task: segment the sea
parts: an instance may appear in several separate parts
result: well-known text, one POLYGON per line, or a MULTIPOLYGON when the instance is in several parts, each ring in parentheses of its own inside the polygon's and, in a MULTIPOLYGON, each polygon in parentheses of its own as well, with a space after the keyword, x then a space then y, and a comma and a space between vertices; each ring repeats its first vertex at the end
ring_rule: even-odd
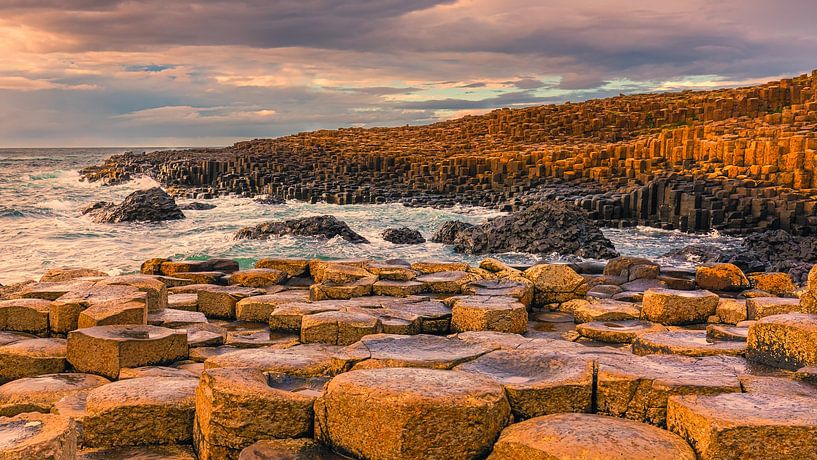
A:
MULTIPOLYGON (((243 268, 250 268, 258 258, 277 257, 334 259, 365 258, 380 260, 399 258, 410 260, 439 259, 476 262, 485 257, 455 253, 450 246, 429 242, 417 245, 398 245, 383 241, 380 235, 388 227, 405 226, 419 230, 428 239, 444 221, 455 219, 479 224, 502 214, 496 210, 468 207, 442 209, 405 207, 398 204, 370 205, 338 205, 292 201, 282 205, 265 205, 248 198, 227 196, 209 200, 216 208, 202 211, 185 210, 186 219, 161 223, 97 224, 79 212, 83 205, 98 201, 120 201, 133 191, 159 185, 150 177, 140 177, 121 185, 109 186, 81 181, 78 170, 113 155, 129 151, 152 151, 157 148, 94 148, 0 149, 0 285, 38 278, 48 267, 73 266, 99 269, 113 275, 138 272, 141 262, 149 258, 164 257, 176 260, 201 260, 213 257, 237 259, 243 268), (329 239, 287 236, 261 241, 235 240, 233 236, 242 227, 269 221, 326 214, 333 215, 370 240, 369 244, 351 244, 339 238, 329 239)), ((691 244, 704 243, 726 248, 738 245, 739 240, 717 234, 693 235, 644 227, 625 229, 603 229, 621 254, 660 259, 667 251, 691 244)), ((507 263, 520 264, 564 260, 557 255, 545 256, 517 253, 491 254, 507 263)))

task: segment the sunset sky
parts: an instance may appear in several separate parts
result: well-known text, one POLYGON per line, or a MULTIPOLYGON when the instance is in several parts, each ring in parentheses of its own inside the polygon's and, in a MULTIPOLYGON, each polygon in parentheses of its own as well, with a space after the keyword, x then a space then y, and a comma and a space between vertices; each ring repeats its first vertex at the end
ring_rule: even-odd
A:
POLYGON ((520 106, 649 91, 743 85, 799 74, 817 67, 817 2, 809 0, 685 0, 681 1, 551 0, 335 0, 0 0, 0 147, 31 146, 223 146, 245 138, 268 137, 321 128, 427 123, 504 106, 520 106))

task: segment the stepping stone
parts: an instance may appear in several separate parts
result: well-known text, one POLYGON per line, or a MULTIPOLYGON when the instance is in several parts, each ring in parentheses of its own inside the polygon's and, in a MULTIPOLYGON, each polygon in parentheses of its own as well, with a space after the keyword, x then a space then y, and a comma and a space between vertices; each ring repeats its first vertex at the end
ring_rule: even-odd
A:
POLYGON ((53 301, 70 292, 79 291, 84 291, 91 288, 95 283, 95 281, 79 280, 71 280, 73 281, 55 282, 45 282, 37 283, 26 288, 22 293, 23 298, 41 299, 53 301))
POLYGON ((249 297, 240 300, 236 305, 236 319, 243 321, 247 321, 268 322, 273 311, 278 307, 285 304, 296 302, 309 302, 309 292, 304 290, 288 290, 273 294, 249 297))
POLYGON ((75 369, 81 372, 91 373, 114 379, 118 378, 121 368, 168 364, 188 357, 187 334, 185 330, 176 330, 153 326, 101 326, 71 331, 68 337, 68 360, 75 369))
POLYGON ((197 312, 198 310, 198 295, 195 293, 182 293, 178 294, 168 294, 168 308, 172 309, 197 312))
POLYGON ((425 284, 417 281, 404 281, 382 280, 382 279, 374 283, 372 288, 375 295, 405 297, 422 293, 425 289, 425 284))
POLYGON ((147 324, 168 328, 182 328, 193 325, 207 323, 207 318, 203 313, 195 311, 178 310, 170 308, 165 309, 149 313, 147 319, 147 324))
POLYGON ((632 349, 634 354, 638 355, 657 354, 671 354, 697 357, 722 355, 743 356, 746 352, 746 343, 731 340, 725 341, 712 341, 708 340, 706 331, 688 330, 676 330, 674 331, 643 333, 634 339, 632 349))
POLYGON ((656 427, 628 420, 592 414, 570 414, 566 413, 542 416, 511 425, 504 430, 487 460, 527 460, 621 459, 646 460, 653 459, 696 460, 695 454, 686 441, 678 436, 656 427))
POLYGON ((317 384, 318 391, 310 390, 302 391, 292 377, 280 379, 293 385, 293 391, 271 385, 270 379, 262 370, 241 368, 207 369, 202 375, 200 384, 196 392, 196 445, 200 460, 235 458, 242 449, 261 439, 307 437, 311 435, 314 415, 313 405, 326 379, 317 384))
POLYGON ((409 281, 415 279, 419 273, 412 269, 407 265, 398 265, 373 262, 368 264, 366 268, 369 272, 377 276, 380 280, 393 281, 409 281))
POLYGON ((224 272, 218 271, 207 271, 205 272, 182 272, 174 273, 173 277, 190 281, 192 283, 199 285, 217 285, 226 284, 223 279, 227 276, 224 272))
POLYGON ((427 261, 421 261, 415 262, 410 265, 413 270, 420 272, 424 274, 429 274, 443 272, 465 272, 469 267, 467 263, 459 262, 455 262, 433 261, 429 260, 427 261))
POLYGON ((78 435, 75 424, 70 418, 51 414, 27 413, 8 418, 0 418, 0 459, 7 460, 49 459, 58 460, 72 460, 76 458, 78 435))
POLYGON ((524 277, 533 282, 535 290, 534 305, 541 306, 554 303, 561 303, 576 298, 583 298, 589 288, 585 279, 566 264, 538 264, 524 271, 524 277))
POLYGON ((759 320, 750 327, 747 342, 747 358, 752 361, 771 366, 791 370, 796 370, 802 367, 817 365, 817 315, 797 313, 765 317, 759 320))
POLYGON ((158 446, 140 446, 109 448, 98 448, 82 449, 79 453, 77 460, 104 460, 119 459, 142 460, 197 460, 197 457, 191 446, 172 445, 158 446))
POLYGON ((85 328, 97 326, 112 325, 144 325, 147 321, 147 308, 143 301, 131 301, 122 302, 116 301, 109 301, 95 304, 80 312, 77 323, 78 328, 85 328))
POLYGON ((450 338, 422 334, 422 335, 407 336, 384 334, 377 334, 364 337, 357 343, 350 346, 353 354, 368 357, 354 365, 353 370, 362 369, 397 367, 415 367, 439 369, 450 369, 457 365, 474 359, 493 350, 493 347, 470 343, 450 338))
POLYGON ((242 450, 238 458, 240 460, 270 460, 274 459, 291 460, 348 460, 348 458, 334 453, 324 447, 320 444, 310 439, 277 439, 275 440, 265 440, 259 441, 242 450))
POLYGON ((772 376, 746 374, 739 376, 743 393, 771 394, 783 396, 801 396, 814 398, 817 397, 817 386, 804 382, 793 380, 789 378, 772 376))
POLYGON ((334 299, 341 300, 357 298, 371 295, 374 283, 378 280, 374 277, 368 277, 345 283, 340 283, 328 281, 310 286, 310 300, 317 301, 334 299))
POLYGON ((458 294, 462 292, 464 286, 474 279, 474 275, 463 271, 441 271, 423 275, 416 278, 416 281, 424 284, 426 290, 435 293, 439 293, 458 294))
POLYGON ((199 311, 203 313, 208 317, 230 319, 235 318, 237 302, 245 298, 264 294, 264 291, 258 289, 238 286, 212 286, 212 287, 198 291, 198 303, 199 311))
POLYGON ((315 438, 336 450, 346 452, 357 458, 396 458, 408 460, 433 458, 470 459, 487 455, 494 441, 509 420, 510 409, 502 388, 491 379, 463 372, 427 369, 390 368, 352 371, 340 375, 331 380, 324 393, 315 403, 315 438))
POLYGON ((267 286, 276 285, 285 280, 288 275, 284 272, 276 269, 260 268, 243 270, 232 273, 228 278, 229 284, 257 288, 262 288, 267 286))
POLYGON ((328 261, 329 262, 319 262, 310 266, 310 271, 316 283, 322 283, 329 282, 341 284, 351 283, 358 280, 372 277, 374 275, 361 266, 350 265, 328 261))
POLYGON ((320 302, 308 303, 300 302, 283 304, 275 308, 269 318, 270 329, 274 331, 283 331, 300 332, 302 319, 305 316, 324 312, 337 311, 343 309, 342 304, 336 301, 318 301, 320 302))
POLYGON ((40 299, 17 299, 11 300, 0 301, 0 330, 22 332, 43 336, 48 335, 49 323, 49 313, 51 301, 40 299))
POLYGON ((226 338, 226 331, 221 327, 208 323, 195 323, 184 328, 187 332, 187 338, 188 346, 191 350, 198 347, 215 347, 223 345, 226 338))
POLYGON ((78 323, 81 312, 95 305, 99 304, 140 302, 145 305, 147 294, 132 286, 126 285, 95 285, 86 289, 69 292, 59 298, 52 303, 49 315, 49 325, 52 333, 65 334, 78 328, 78 323))
POLYGON ((154 444, 177 444, 192 442, 195 407, 195 392, 199 381, 193 378, 143 377, 117 381, 94 389, 88 393, 86 405, 87 416, 84 421, 83 433, 85 445, 91 447, 109 447, 154 444))
POLYGON ((788 396, 743 393, 712 396, 692 395, 670 398, 667 419, 668 429, 689 441, 701 460, 755 458, 813 458, 817 449, 817 401, 812 397, 788 396))
POLYGON ((65 339, 49 338, 35 338, 10 343, 0 347, 0 383, 22 378, 63 372, 67 366, 66 358, 67 348, 65 339))
POLYGON ((422 301, 399 305, 399 309, 406 313, 411 313, 420 316, 420 332, 426 334, 445 334, 449 332, 451 323, 452 314, 452 310, 442 302, 436 301, 422 301))
POLYGON ((749 326, 739 327, 735 326, 713 325, 708 325, 706 331, 706 336, 707 340, 712 342, 723 341, 733 341, 746 342, 748 335, 749 326))
POLYGON ((721 298, 716 309, 716 314, 721 322, 729 324, 736 324, 747 319, 747 301, 744 299, 737 299, 721 298))
POLYGON ((611 300, 602 300, 595 302, 590 302, 586 301, 580 302, 571 311, 575 319, 575 323, 584 323, 596 321, 614 321, 637 320, 640 315, 640 309, 636 304, 611 300))
POLYGON ((284 272, 289 278, 300 276, 306 274, 309 266, 309 261, 305 259, 285 259, 266 258, 256 261, 255 268, 275 269, 284 272))
POLYGON ((497 297, 463 296, 453 302, 452 311, 451 328, 456 332, 487 330, 523 334, 527 329, 528 314, 525 305, 510 297, 497 297))
POLYGON ((615 416, 648 423, 659 426, 665 426, 667 399, 673 395, 696 394, 707 395, 741 391, 741 386, 734 369, 717 358, 693 358, 680 356, 650 355, 641 357, 623 354, 600 358, 597 373, 597 413, 615 416))
POLYGON ((644 293, 643 304, 641 311, 641 318, 654 322, 666 325, 680 325, 706 322, 707 318, 715 314, 719 301, 719 296, 708 291, 684 291, 665 289, 649 289, 644 293))
POLYGON ((186 378, 198 378, 198 375, 195 374, 186 370, 173 367, 161 366, 142 366, 144 367, 130 368, 124 368, 120 370, 119 380, 147 377, 163 377, 186 378))
POLYGON ((304 316, 301 321, 300 339, 302 343, 320 343, 336 345, 349 345, 359 340, 366 335, 375 334, 382 332, 382 322, 376 317, 368 314, 336 311, 330 311, 304 316))
POLYGON ((110 276, 106 273, 98 270, 78 267, 57 267, 53 268, 47 269, 41 277, 39 282, 59 282, 70 281, 79 278, 92 278, 105 277, 110 276))
POLYGON ((532 339, 513 333, 505 333, 493 331, 469 331, 450 335, 449 337, 471 344, 483 346, 492 350, 502 349, 503 350, 511 350, 520 347, 520 345, 530 342, 532 339))
POLYGON ((527 284, 514 279, 487 279, 472 281, 463 288, 463 293, 468 295, 483 296, 499 296, 512 297, 527 307, 532 303, 534 294, 533 283, 526 279, 521 277, 521 272, 518 278, 525 281, 527 284))
POLYGON ((695 280, 697 285, 702 289, 720 291, 739 291, 750 287, 749 281, 741 269, 733 264, 724 263, 711 266, 702 266, 697 268, 695 280))
POLYGON ((796 298, 764 297, 751 298, 746 300, 747 315, 747 319, 752 320, 757 320, 768 316, 791 313, 796 313, 801 311, 800 300, 796 298))
POLYGON ((240 349, 229 346, 205 346, 203 347, 191 348, 189 352, 189 358, 191 361, 203 363, 208 359, 215 356, 219 356, 228 353, 237 351, 240 349))
POLYGON ((65 397, 109 383, 107 379, 95 375, 74 373, 60 373, 43 375, 36 377, 18 379, 0 386, 0 416, 11 417, 26 412, 36 412, 49 413, 56 402, 65 397))
POLYGON ((276 373, 304 377, 331 376, 350 369, 355 362, 367 358, 369 355, 355 356, 339 347, 316 344, 309 344, 283 349, 265 348, 238 350, 209 357, 204 363, 205 369, 222 368, 252 368, 271 373, 276 373))
POLYGON ((154 276, 135 274, 137 275, 128 275, 109 277, 99 281, 95 286, 110 286, 115 285, 130 286, 146 293, 146 303, 148 311, 157 311, 168 307, 167 302, 167 288, 165 284, 154 276))
POLYGON ((748 277, 752 286, 756 289, 764 291, 776 296, 789 295, 796 291, 797 287, 792 278, 788 273, 774 272, 749 273, 748 277))
POLYGON ((25 333, 2 331, 0 331, 0 346, 1 346, 24 340, 36 338, 36 336, 29 334, 25 333))
POLYGON ((592 408, 594 365, 593 360, 574 355, 526 349, 527 350, 498 350, 481 356, 472 361, 457 366, 453 370, 478 374, 492 379, 503 386, 509 400, 511 408, 516 419, 524 419, 562 412, 590 412, 592 408))
POLYGON ((576 325, 577 332, 588 339, 609 343, 632 343, 639 335, 647 333, 668 331, 666 327, 659 324, 647 321, 633 320, 626 321, 595 321, 576 325))
POLYGON ((263 329, 257 330, 233 331, 228 331, 226 337, 225 344, 237 348, 251 348, 266 347, 287 348, 299 344, 299 336, 290 332, 270 331, 266 325, 263 329))

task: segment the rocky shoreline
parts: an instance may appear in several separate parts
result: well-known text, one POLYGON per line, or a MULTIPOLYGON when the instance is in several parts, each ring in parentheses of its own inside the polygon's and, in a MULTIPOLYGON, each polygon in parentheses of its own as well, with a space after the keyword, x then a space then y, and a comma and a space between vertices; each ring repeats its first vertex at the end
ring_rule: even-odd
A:
POLYGON ((733 264, 706 264, 689 271, 639 258, 617 257, 605 263, 549 264, 513 268, 489 257, 476 265, 442 261, 261 259, 249 270, 233 260, 180 261, 153 259, 143 262, 139 274, 115 276, 80 268, 49 269, 39 281, 2 288, 0 300, 0 458, 100 459, 104 458, 243 459, 291 458, 298 459, 505 459, 609 456, 643 458, 811 458, 817 447, 817 267, 800 283, 785 272, 745 272, 733 264))

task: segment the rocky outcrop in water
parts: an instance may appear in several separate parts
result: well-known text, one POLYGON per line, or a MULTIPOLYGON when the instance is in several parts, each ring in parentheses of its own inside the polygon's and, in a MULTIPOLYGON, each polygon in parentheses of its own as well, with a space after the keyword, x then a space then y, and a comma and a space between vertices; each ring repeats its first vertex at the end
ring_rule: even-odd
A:
POLYGON ((322 215, 288 220, 280 222, 268 222, 254 226, 242 228, 236 235, 236 239, 266 239, 273 236, 291 235, 302 236, 322 236, 328 238, 339 236, 345 240, 356 244, 369 242, 366 238, 353 231, 346 223, 330 215, 322 215))
POLYGON ((183 210, 210 210, 216 208, 217 206, 213 204, 200 202, 193 202, 185 204, 178 206, 183 210))
POLYGON ((457 236, 461 231, 469 230, 475 226, 472 224, 460 221, 448 221, 443 224, 435 233, 430 240, 435 243, 454 244, 457 236))
POLYGON ((258 197, 253 200, 257 203, 267 205, 278 205, 285 204, 287 200, 285 200, 279 196, 273 195, 268 195, 266 196, 258 197))
POLYGON ((427 242, 419 231, 405 227, 401 227, 399 228, 387 228, 382 234, 383 240, 396 244, 421 244, 427 242))
POLYGON ((172 197, 159 187, 155 187, 150 189, 133 192, 118 205, 110 202, 96 202, 81 210, 83 215, 89 215, 95 222, 104 223, 136 222, 138 221, 155 222, 171 220, 184 219, 184 214, 172 197))
POLYGON ((563 202, 550 202, 537 204, 521 211, 493 219, 479 226, 456 224, 448 224, 434 236, 439 240, 453 241, 456 252, 475 254, 513 252, 523 252, 535 254, 548 254, 574 255, 587 258, 609 259, 618 256, 613 243, 603 235, 599 227, 589 219, 584 211, 574 205, 563 202))

